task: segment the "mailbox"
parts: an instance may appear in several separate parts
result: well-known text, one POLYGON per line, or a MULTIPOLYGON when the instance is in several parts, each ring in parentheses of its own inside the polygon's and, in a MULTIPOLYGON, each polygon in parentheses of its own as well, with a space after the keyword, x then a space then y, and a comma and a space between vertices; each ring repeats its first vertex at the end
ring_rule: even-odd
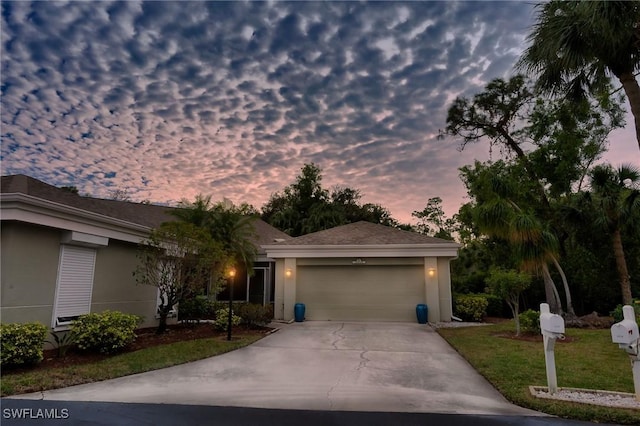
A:
POLYGON ((565 326, 564 319, 559 315, 550 313, 548 304, 544 303, 540 305, 540 326, 543 333, 561 334, 565 332, 565 326))
POLYGON ((623 307, 623 314, 624 318, 621 322, 614 324, 611 328, 611 334, 613 343, 616 343, 625 345, 629 345, 637 342, 640 336, 638 325, 635 320, 635 314, 632 306, 627 305, 623 307))
POLYGON ((541 330, 553 333, 557 333, 561 334, 565 332, 565 324, 563 319, 560 315, 548 313, 546 314, 540 314, 540 322, 541 330))

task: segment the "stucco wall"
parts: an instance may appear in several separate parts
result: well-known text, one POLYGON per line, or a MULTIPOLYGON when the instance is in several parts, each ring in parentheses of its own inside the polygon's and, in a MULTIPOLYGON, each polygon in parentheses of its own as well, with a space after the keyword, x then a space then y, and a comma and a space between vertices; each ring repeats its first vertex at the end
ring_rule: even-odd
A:
POLYGON ((157 298, 157 289, 151 286, 137 285, 133 273, 137 264, 136 253, 137 245, 110 239, 108 247, 101 248, 97 251, 91 307, 91 312, 100 312, 106 310, 114 310, 144 316, 142 327, 150 327, 158 324, 155 318, 157 298))
MULTIPOLYGON (((57 282, 61 241, 64 232, 60 230, 17 222, 4 221, 2 225, 0 240, 1 244, 1 272, 0 277, 2 294, 0 312, 0 320, 5 323, 38 321, 48 326, 52 326, 53 307, 57 282)), ((157 290, 153 287, 135 285, 135 280, 132 274, 136 266, 136 245, 111 239, 108 246, 97 249, 92 296, 91 312, 99 312, 109 309, 144 316, 143 327, 156 325, 155 312, 157 290)))
POLYGON ((2 293, 1 297, 0 320, 5 323, 38 321, 49 326, 51 322, 57 275, 61 234, 59 230, 15 222, 2 222, 0 239, 1 243, 1 268, 0 277, 2 293))

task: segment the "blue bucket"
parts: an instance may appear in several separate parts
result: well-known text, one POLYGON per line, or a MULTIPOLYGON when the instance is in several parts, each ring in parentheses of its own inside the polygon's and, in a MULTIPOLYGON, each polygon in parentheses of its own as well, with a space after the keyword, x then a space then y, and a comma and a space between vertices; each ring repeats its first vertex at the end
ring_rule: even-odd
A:
POLYGON ((305 317, 305 304, 300 303, 296 303, 294 306, 294 312, 295 322, 303 322, 305 317))
POLYGON ((416 307, 416 312, 417 320, 419 324, 427 324, 428 318, 428 309, 426 304, 418 304, 416 307))

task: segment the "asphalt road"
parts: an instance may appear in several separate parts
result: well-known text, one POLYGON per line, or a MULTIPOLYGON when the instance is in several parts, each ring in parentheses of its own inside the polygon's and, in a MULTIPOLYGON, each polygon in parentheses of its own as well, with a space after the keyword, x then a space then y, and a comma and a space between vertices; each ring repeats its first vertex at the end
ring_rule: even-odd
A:
POLYGON ((451 426, 487 426, 491 425, 538 426, 563 425, 569 426, 588 425, 592 423, 561 419, 553 417, 478 415, 468 415, 433 413, 366 412, 338 411, 287 410, 164 404, 143 404, 92 402, 47 401, 31 400, 1 399, 2 422, 2 426, 15 425, 58 425, 62 426, 81 425, 138 426, 142 425, 159 426, 192 425, 237 426, 275 425, 280 426, 309 426, 346 425, 387 426, 391 425, 406 426, 444 425, 451 426))

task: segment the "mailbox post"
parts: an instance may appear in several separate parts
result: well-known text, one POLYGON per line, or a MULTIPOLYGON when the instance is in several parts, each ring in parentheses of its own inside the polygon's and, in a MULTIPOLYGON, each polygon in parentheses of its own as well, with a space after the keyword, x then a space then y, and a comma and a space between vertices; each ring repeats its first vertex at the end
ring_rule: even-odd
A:
POLYGON ((632 368, 634 383, 635 395, 637 400, 640 401, 640 354, 639 350, 640 340, 639 328, 637 324, 633 307, 626 304, 623 308, 623 319, 621 322, 614 324, 611 328, 612 342, 618 344, 620 348, 625 350, 629 355, 632 364, 632 368))
POLYGON ((557 380, 555 362, 554 350, 556 339, 564 339, 565 326, 563 318, 559 315, 550 313, 550 309, 547 303, 540 304, 540 320, 541 332, 543 336, 546 370, 549 393, 552 395, 557 392, 557 380))

